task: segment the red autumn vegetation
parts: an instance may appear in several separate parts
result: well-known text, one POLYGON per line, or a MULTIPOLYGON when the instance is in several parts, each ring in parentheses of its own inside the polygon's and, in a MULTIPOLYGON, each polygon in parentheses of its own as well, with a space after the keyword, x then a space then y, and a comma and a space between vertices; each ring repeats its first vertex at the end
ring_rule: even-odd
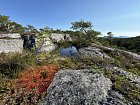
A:
POLYGON ((19 78, 10 82, 10 86, 11 90, 10 94, 6 97, 2 103, 10 105, 16 104, 20 105, 21 104, 27 104, 31 105, 31 104, 35 105, 43 98, 46 93, 46 91, 53 79, 58 70, 57 66, 52 64, 50 64, 46 66, 41 66, 28 69, 29 70, 24 70, 19 76, 19 78))
POLYGON ((18 78, 16 85, 17 83, 17 90, 22 89, 26 90, 25 91, 25 92, 29 92, 33 90, 34 89, 36 89, 36 93, 40 94, 44 93, 52 81, 54 77, 55 73, 57 73, 58 69, 56 66, 51 64, 51 65, 39 67, 28 69, 30 70, 24 70, 26 71, 21 74, 19 80, 18 78))

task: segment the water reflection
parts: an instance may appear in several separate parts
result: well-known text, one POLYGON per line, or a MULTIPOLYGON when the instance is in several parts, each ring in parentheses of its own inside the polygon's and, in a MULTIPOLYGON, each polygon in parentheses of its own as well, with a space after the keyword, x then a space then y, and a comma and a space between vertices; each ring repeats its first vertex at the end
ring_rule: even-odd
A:
POLYGON ((75 46, 71 46, 66 48, 61 48, 60 51, 60 55, 63 56, 70 57, 77 56, 75 57, 80 57, 79 53, 76 47, 75 46))

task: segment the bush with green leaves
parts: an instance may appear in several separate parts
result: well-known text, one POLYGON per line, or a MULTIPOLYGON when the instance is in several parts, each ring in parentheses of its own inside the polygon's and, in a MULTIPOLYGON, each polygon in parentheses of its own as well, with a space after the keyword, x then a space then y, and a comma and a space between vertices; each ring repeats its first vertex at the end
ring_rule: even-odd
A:
POLYGON ((35 55, 29 52, 25 52, 21 53, 9 54, 2 57, 1 58, 2 61, 0 63, 0 73, 11 78, 15 77, 17 74, 26 68, 36 64, 36 60, 35 55))

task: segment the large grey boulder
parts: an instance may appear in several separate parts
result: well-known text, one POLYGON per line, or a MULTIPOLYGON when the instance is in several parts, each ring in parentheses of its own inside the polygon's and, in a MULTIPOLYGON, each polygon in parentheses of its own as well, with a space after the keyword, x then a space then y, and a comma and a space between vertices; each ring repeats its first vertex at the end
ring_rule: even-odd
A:
POLYGON ((56 45, 52 43, 52 42, 49 37, 46 37, 45 39, 44 37, 44 41, 42 45, 40 46, 38 46, 39 40, 40 39, 36 39, 36 43, 38 48, 39 48, 39 52, 43 52, 48 53, 52 51, 56 48, 56 45))
POLYGON ((53 81, 49 87, 47 91, 47 95, 42 103, 39 104, 42 105, 100 105, 100 102, 104 99, 106 98, 108 90, 110 90, 112 84, 110 80, 111 79, 106 78, 101 74, 97 73, 93 70, 60 70, 56 75, 53 81))
POLYGON ((0 53, 4 52, 2 53, 16 52, 22 52, 23 48, 23 43, 22 39, 0 39, 0 53))
POLYGON ((72 40, 69 34, 62 34, 52 33, 51 36, 52 39, 56 40, 56 42, 68 40, 71 41, 72 40), (64 37, 65 37, 65 38, 64 39, 64 37))

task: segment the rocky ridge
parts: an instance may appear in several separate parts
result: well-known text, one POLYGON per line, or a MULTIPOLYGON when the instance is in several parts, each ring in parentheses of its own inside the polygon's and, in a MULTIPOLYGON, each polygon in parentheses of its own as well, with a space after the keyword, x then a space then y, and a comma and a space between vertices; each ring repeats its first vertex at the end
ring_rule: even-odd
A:
MULTIPOLYGON (((20 34, 0 34, 0 53, 4 52, 2 53, 17 52, 22 52, 23 50, 23 40, 21 38, 20 34)), ((41 47, 40 50, 40 52, 49 52, 55 49, 56 47, 52 42, 51 40, 50 42, 50 37, 49 39, 47 34, 45 40, 45 41, 41 47)), ((51 39, 56 41, 57 42, 66 40, 64 38, 64 37, 65 35, 67 40, 71 40, 70 36, 67 34, 60 34, 52 33, 51 38, 51 39)), ((36 39, 36 42, 38 42, 38 39, 36 39)))
POLYGON ((91 64, 90 63, 91 69, 87 68, 86 68, 90 64, 86 65, 84 70, 60 70, 56 75, 47 92, 48 93, 44 100, 41 104, 44 105, 139 105, 140 103, 140 75, 139 71, 140 69, 138 65, 139 65, 140 59, 140 55, 133 53, 117 49, 111 48, 106 47, 104 46, 93 44, 92 46, 79 49, 79 53, 81 54, 81 61, 85 58, 90 60, 91 64))

